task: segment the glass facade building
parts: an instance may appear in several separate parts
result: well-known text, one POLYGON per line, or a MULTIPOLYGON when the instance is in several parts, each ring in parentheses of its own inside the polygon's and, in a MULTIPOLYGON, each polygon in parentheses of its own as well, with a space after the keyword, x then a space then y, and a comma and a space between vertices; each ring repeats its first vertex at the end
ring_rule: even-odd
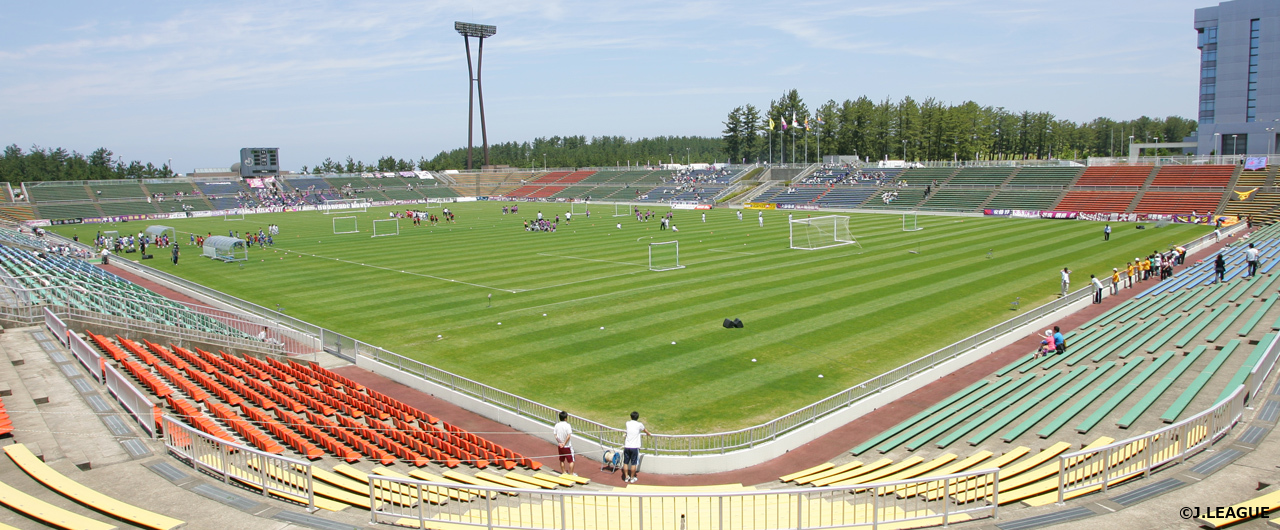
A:
POLYGON ((1233 0, 1196 10, 1194 24, 1200 56, 1198 92, 1198 129, 1197 138, 1199 154, 1258 154, 1275 153, 1280 142, 1280 20, 1280 0, 1233 0))

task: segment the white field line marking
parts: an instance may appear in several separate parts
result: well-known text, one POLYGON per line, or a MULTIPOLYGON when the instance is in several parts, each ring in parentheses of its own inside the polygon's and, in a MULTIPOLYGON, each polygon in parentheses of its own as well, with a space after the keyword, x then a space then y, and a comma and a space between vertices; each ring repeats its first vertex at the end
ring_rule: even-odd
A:
POLYGON ((496 290, 514 294, 517 293, 527 291, 527 289, 510 289, 491 286, 447 278, 426 274, 413 272, 409 272, 402 270, 356 262, 339 258, 330 258, 314 254, 305 253, 296 251, 289 251, 294 253, 328 260, 332 259, 336 261, 359 266, 373 268, 390 272, 410 275, 438 280, 444 282, 457 283, 480 288, 496 290))
POLYGON ((627 262, 586 258, 551 254, 547 253, 537 253, 538 256, 553 257, 567 259, 571 259, 595 262, 607 263, 625 265, 640 267, 645 267, 645 265, 638 264, 627 262))

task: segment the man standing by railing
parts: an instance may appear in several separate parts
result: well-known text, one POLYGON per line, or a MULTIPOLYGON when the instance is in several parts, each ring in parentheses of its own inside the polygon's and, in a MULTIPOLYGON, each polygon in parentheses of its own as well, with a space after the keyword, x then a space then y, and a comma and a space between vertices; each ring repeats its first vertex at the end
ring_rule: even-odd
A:
POLYGON ((641 446, 641 434, 652 435, 639 420, 639 414, 636 410, 630 414, 630 419, 625 426, 625 436, 623 450, 623 481, 629 483, 635 483, 637 479, 636 474, 638 470, 639 450, 641 446))
POLYGON ((1070 282, 1070 275, 1071 271, 1067 268, 1065 266, 1061 272, 1061 292, 1060 297, 1065 298, 1069 290, 1070 282))
POLYGON ((574 457, 571 440, 572 432, 572 426, 567 422, 568 414, 566 411, 560 411, 558 417, 560 421, 554 425, 554 434, 558 449, 558 457, 561 473, 565 473, 576 476, 574 469, 574 457))

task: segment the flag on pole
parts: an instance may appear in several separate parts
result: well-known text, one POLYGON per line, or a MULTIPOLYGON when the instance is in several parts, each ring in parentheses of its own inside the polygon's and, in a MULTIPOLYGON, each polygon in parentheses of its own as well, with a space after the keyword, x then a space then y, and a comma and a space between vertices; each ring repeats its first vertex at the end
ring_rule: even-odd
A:
POLYGON ((785 131, 788 127, 787 121, 785 118, 785 116, 781 116, 781 130, 785 131))
POLYGON ((793 110, 792 127, 797 128, 800 126, 800 125, 797 119, 796 112, 794 111, 793 110))
POLYGON ((773 129, 774 131, 775 124, 774 120, 770 117, 768 121, 768 130, 772 131, 773 129))
POLYGON ((804 123, 804 127, 806 131, 810 130, 810 123, 808 118, 806 118, 806 120, 804 123))

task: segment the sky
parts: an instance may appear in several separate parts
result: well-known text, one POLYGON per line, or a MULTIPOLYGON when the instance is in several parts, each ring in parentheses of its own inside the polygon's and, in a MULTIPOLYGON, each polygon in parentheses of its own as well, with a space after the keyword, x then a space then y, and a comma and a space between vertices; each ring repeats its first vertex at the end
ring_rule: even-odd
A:
POLYGON ((497 25, 497 34, 485 41, 483 71, 486 119, 491 143, 560 135, 648 137, 663 135, 720 136, 727 112, 748 103, 763 107, 794 87, 812 108, 828 100, 925 98, 1051 113, 1074 121, 1196 115, 1198 63, 1192 10, 1214 4, 1181 0, 906 0, 682 1, 436 0, 365 2, 227 0, 216 2, 56 0, 48 2, 10 2, 0 14, 0 143, 65 148, 86 153, 105 146, 126 159, 172 164, 177 171, 230 166, 242 147, 280 147, 282 168, 295 171, 323 160, 432 157, 440 151, 466 145, 468 88, 466 56, 454 20, 497 25))

